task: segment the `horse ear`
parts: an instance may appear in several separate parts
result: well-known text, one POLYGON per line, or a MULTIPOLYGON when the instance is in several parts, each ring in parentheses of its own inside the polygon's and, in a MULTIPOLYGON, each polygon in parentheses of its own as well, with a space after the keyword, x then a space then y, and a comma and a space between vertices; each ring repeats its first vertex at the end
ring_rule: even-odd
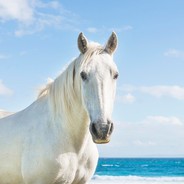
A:
POLYGON ((115 50, 116 50, 117 46, 117 36, 115 32, 112 32, 112 33, 105 47, 105 51, 111 55, 112 55, 115 50))
POLYGON ((88 48, 87 49, 88 43, 88 42, 86 38, 83 34, 82 32, 81 32, 78 37, 78 47, 80 51, 80 52, 84 54, 87 50, 88 48))

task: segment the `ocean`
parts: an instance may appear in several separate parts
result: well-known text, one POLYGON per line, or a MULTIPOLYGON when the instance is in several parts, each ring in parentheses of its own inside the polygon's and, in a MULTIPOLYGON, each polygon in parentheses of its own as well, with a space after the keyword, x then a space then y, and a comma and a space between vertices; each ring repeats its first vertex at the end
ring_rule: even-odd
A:
POLYGON ((100 158, 98 164, 95 174, 92 179, 90 183, 91 184, 184 184, 184 158, 100 158))

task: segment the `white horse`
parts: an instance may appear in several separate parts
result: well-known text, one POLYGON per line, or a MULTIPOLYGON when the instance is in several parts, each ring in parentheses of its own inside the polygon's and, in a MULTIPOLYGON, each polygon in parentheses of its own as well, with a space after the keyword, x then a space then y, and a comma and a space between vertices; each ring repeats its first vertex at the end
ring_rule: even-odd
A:
POLYGON ((100 46, 99 44, 89 43, 81 32, 78 38, 78 46, 81 53, 67 68, 61 75, 48 85, 41 91, 37 100, 24 110, 9 116, 0 119, 0 184, 86 184, 90 179, 94 173, 98 159, 98 152, 95 143, 106 143, 110 141, 110 136, 113 130, 113 125, 111 117, 116 86, 116 80, 118 76, 117 68, 113 60, 113 54, 117 45, 117 38, 115 33, 112 33, 105 47, 100 46))

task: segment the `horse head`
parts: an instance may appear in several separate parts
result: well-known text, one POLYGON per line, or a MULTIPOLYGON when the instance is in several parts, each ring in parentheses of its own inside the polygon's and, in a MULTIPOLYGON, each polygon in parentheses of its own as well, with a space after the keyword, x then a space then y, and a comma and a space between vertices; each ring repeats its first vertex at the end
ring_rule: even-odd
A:
POLYGON ((108 40, 106 45, 103 47, 97 44, 89 43, 85 36, 81 33, 79 34, 78 41, 78 47, 81 53, 81 57, 86 58, 87 62, 85 62, 81 67, 80 73, 81 87, 82 98, 84 106, 89 116, 90 122, 89 129, 92 136, 93 141, 98 144, 107 143, 110 141, 110 137, 114 127, 113 122, 111 119, 116 88, 116 80, 118 77, 118 72, 117 67, 113 59, 113 53, 115 52, 117 45, 117 35, 113 32, 108 40))

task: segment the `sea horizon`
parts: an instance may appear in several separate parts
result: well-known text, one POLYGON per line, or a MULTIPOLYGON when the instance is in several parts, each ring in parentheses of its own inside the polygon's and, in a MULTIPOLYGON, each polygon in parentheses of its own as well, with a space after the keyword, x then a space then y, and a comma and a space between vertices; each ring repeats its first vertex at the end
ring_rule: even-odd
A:
POLYGON ((111 184, 113 183, 130 184, 175 184, 184 183, 184 158, 175 158, 171 157, 167 158, 165 157, 159 158, 151 157, 153 158, 134 157, 122 158, 124 157, 119 158, 119 157, 114 158, 100 157, 99 160, 95 173, 90 183, 91 184, 104 184, 106 183, 111 184))
POLYGON ((168 158, 179 158, 183 159, 184 157, 184 156, 134 156, 130 157, 126 156, 116 156, 112 157, 114 156, 110 156, 108 157, 99 157, 99 159, 103 158, 101 159, 105 158, 104 159, 108 158, 107 159, 114 158, 118 158, 122 159, 120 158, 124 159, 123 158, 127 159, 131 158, 129 159, 134 158, 157 158, 155 159, 160 158, 164 158, 162 159, 166 158, 170 159, 168 158))

